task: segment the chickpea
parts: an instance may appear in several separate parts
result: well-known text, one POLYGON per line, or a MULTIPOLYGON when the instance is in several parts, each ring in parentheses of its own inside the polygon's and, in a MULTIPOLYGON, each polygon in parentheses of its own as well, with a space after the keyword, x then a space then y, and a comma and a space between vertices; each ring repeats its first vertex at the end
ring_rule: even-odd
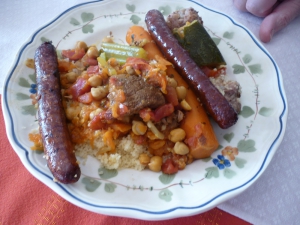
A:
POLYGON ((140 153, 139 160, 142 165, 146 165, 150 163, 150 158, 146 153, 142 153, 141 155, 140 153))
POLYGON ((144 124, 144 123, 140 121, 134 121, 136 120, 132 121, 132 130, 135 135, 143 135, 145 134, 147 130, 147 126, 145 125, 144 124))
POLYGON ((173 78, 167 76, 167 85, 170 86, 174 87, 175 89, 177 86, 177 81, 173 78))
POLYGON ((132 66, 126 66, 126 70, 127 74, 131 75, 135 74, 135 72, 132 66))
POLYGON ((97 109, 91 112, 89 116, 90 117, 90 121, 91 120, 97 115, 104 110, 100 109, 102 108, 97 108, 97 109))
POLYGON ((177 86, 176 89, 177 96, 179 100, 181 100, 185 99, 185 98, 187 94, 187 89, 183 86, 177 86))
POLYGON ((75 49, 82 49, 86 50, 87 48, 87 44, 86 43, 82 41, 78 41, 76 44, 75 49))
POLYGON ((100 86, 98 87, 92 87, 91 89, 91 93, 94 99, 95 98, 96 100, 100 100, 106 97, 109 91, 108 92, 108 87, 106 86, 100 86))
POLYGON ((66 79, 67 77, 68 82, 73 83, 75 82, 78 76, 75 72, 70 72, 66 74, 66 79))
POLYGON ((178 129, 173 129, 170 133, 168 137, 169 140, 175 143, 181 141, 183 141, 185 139, 186 133, 182 128, 176 128, 178 129))
POLYGON ((119 66, 119 62, 115 59, 117 58, 110 58, 110 60, 109 58, 107 62, 110 66, 115 67, 119 66))
POLYGON ((95 75, 91 77, 88 79, 88 81, 90 85, 90 86, 94 87, 98 87, 98 86, 102 85, 102 80, 100 76, 95 75))
POLYGON ((174 148, 174 152, 179 155, 185 155, 189 153, 189 149, 187 145, 185 143, 181 142, 176 142, 174 148))
POLYGON ((72 107, 70 106, 66 108, 66 115, 67 119, 71 120, 79 115, 80 111, 80 107, 75 107, 77 106, 72 107))
POLYGON ((88 76, 87 71, 82 71, 81 74, 81 76, 88 76))
POLYGON ((153 156, 152 158, 151 156, 150 163, 148 165, 149 169, 155 172, 157 172, 161 171, 161 167, 163 162, 162 159, 162 157, 158 156, 153 156))
POLYGON ((114 37, 108 36, 106 38, 105 36, 102 40, 102 42, 110 43, 114 43, 113 38, 114 37))
POLYGON ((184 110, 189 111, 192 109, 190 105, 187 103, 185 99, 181 101, 180 104, 184 110))
POLYGON ((93 46, 89 47, 89 48, 87 52, 88 57, 91 58, 97 58, 99 55, 98 48, 97 50, 96 46, 93 46))

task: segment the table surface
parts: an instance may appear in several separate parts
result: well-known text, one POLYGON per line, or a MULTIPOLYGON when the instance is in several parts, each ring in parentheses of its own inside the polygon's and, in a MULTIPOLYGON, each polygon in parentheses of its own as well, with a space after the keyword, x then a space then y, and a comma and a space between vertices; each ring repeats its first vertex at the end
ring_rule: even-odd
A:
MULTIPOLYGON (((299 190, 300 178, 299 174, 300 168, 298 161, 300 158, 300 151, 298 151, 300 144, 299 138, 300 134, 298 127, 300 123, 298 113, 300 109, 299 92, 300 92, 299 75, 298 69, 300 60, 300 18, 297 18, 286 28, 274 36, 272 41, 264 46, 274 58, 282 73, 283 81, 288 103, 288 118, 285 136, 281 144, 268 167, 262 175, 253 185, 240 195, 219 205, 218 208, 254 224, 295 224, 300 218, 300 188, 299 190)), ((20 48, 37 29, 68 8, 86 1, 80 0, 67 1, 67 0, 40 1, 30 0, 25 1, 15 0, 2 0, 0 3, 0 13, 1 17, 0 28, 0 50, 1 56, 0 67, 3 71, 0 75, 0 92, 2 94, 4 79, 9 72, 15 57, 20 48)), ((262 20, 247 13, 239 12, 233 5, 232 0, 199 0, 197 1, 209 7, 225 13, 247 28, 258 38, 259 26, 262 20)))

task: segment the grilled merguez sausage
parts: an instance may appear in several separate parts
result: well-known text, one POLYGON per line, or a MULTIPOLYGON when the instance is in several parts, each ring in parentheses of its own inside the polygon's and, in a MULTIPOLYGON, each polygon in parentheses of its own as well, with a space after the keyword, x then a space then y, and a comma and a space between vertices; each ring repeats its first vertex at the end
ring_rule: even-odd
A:
POLYGON ((230 104, 225 98, 210 81, 208 77, 204 73, 191 58, 186 50, 182 48, 167 25, 165 19, 159 10, 150 10, 146 15, 145 20, 148 30, 152 37, 167 59, 172 62, 176 69, 183 77, 199 98, 204 107, 208 113, 216 122, 220 127, 224 129, 228 128, 236 123, 238 119, 238 116, 236 112, 230 104))
POLYGON ((45 42, 37 49, 34 57, 37 82, 38 110, 38 117, 40 133, 42 137, 44 149, 46 156, 49 168, 55 179, 59 182, 67 184, 76 182, 80 178, 81 172, 77 162, 67 125, 65 113, 63 108, 59 74, 57 57, 55 47, 49 42, 45 42))

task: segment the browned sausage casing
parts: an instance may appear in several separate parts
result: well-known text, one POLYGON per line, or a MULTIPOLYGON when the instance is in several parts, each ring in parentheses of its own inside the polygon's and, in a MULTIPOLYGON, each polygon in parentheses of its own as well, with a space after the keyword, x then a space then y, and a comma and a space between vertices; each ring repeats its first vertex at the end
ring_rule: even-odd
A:
POLYGON ((37 80, 37 93, 39 98, 38 103, 38 117, 40 132, 43 142, 44 150, 47 158, 48 166, 54 177, 58 181, 65 184, 77 182, 81 173, 77 162, 67 126, 66 118, 62 103, 62 99, 59 74, 57 57, 55 47, 49 42, 45 42, 36 50, 35 57, 35 65, 37 80))
POLYGON ((145 21, 149 32, 167 59, 172 62, 176 69, 183 77, 199 97, 205 109, 221 128, 227 128, 235 124, 238 119, 237 113, 225 98, 210 81, 208 77, 204 73, 190 57, 187 51, 183 48, 180 45, 167 25, 163 16, 158 10, 151 10, 146 14, 145 21))

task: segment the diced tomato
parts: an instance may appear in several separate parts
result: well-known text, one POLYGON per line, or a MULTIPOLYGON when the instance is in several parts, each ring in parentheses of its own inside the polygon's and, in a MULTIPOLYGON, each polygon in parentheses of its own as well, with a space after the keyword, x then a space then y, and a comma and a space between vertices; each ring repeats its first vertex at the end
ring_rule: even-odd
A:
POLYGON ((203 128, 202 130, 203 125, 199 123, 197 124, 196 124, 194 128, 195 128, 195 135, 196 137, 200 137, 203 133, 203 128))
POLYGON ((203 67, 201 68, 204 73, 209 77, 217 77, 221 75, 221 74, 225 74, 226 70, 226 67, 222 67, 218 69, 214 68, 216 69, 212 69, 208 67, 203 67))
POLYGON ((90 74, 98 74, 99 72, 99 66, 97 65, 95 66, 89 66, 87 69, 87 73, 90 74))
POLYGON ((193 136, 192 136, 188 138, 184 140, 186 141, 184 141, 189 147, 194 148, 196 147, 199 141, 200 136, 204 133, 203 132, 202 125, 199 123, 194 126, 194 131, 193 136))
POLYGON ((94 66, 98 65, 98 61, 97 60, 92 58, 88 58, 88 60, 87 61, 90 66, 94 66))
POLYGON ((79 96, 78 99, 78 101, 85 104, 89 104, 93 102, 93 97, 91 93, 92 92, 88 92, 84 94, 79 96))
POLYGON ((174 112, 174 106, 170 103, 168 104, 166 104, 161 106, 154 110, 154 114, 152 118, 155 122, 157 122, 161 120, 161 119, 170 115, 174 112))
POLYGON ((89 124, 89 127, 94 130, 105 129, 107 128, 109 124, 113 123, 114 119, 112 116, 112 112, 109 110, 105 111, 103 111, 93 117, 89 124))
POLYGON ((129 57, 128 57, 126 61, 125 66, 129 65, 130 66, 134 68, 136 70, 142 70, 140 71, 146 70, 150 70, 151 68, 151 67, 147 61, 141 58, 129 57))
POLYGON ((149 108, 145 108, 141 110, 140 109, 139 116, 144 120, 142 121, 147 122, 151 120, 152 117, 153 119, 154 115, 153 111, 149 108))
POLYGON ((171 86, 167 86, 167 92, 165 96, 167 101, 173 105, 173 106, 177 106, 178 104, 178 99, 177 95, 176 90, 175 88, 171 86))
POLYGON ((91 91, 91 87, 86 79, 82 77, 81 77, 76 80, 75 84, 72 85, 69 90, 71 94, 73 97, 73 99, 77 100, 79 96, 91 91))
POLYGON ((121 116, 126 115, 129 111, 128 107, 125 105, 121 103, 119 105, 118 114, 121 116))
POLYGON ((92 130, 96 130, 103 129, 107 127, 107 124, 103 121, 105 120, 103 120, 105 116, 104 117, 105 112, 100 112, 99 114, 95 115, 89 124, 89 126, 92 130))
POLYGON ((128 57, 126 60, 126 64, 139 64, 143 65, 141 64, 147 64, 148 66, 148 62, 144 59, 135 57, 128 57))
POLYGON ((178 172, 178 168, 175 163, 174 163, 172 159, 167 159, 163 164, 161 170, 162 168, 162 172, 169 175, 174 174, 178 172))
POLYGON ((184 141, 189 147, 194 148, 196 147, 198 142, 198 138, 194 136, 191 137, 184 140, 184 141))
POLYGON ((135 135, 131 138, 133 138, 134 143, 139 145, 143 145, 147 143, 147 137, 144 135, 135 135))
POLYGON ((109 84, 112 85, 116 85, 118 80, 117 78, 113 76, 113 78, 112 76, 109 80, 109 84))
POLYGON ((85 54, 85 50, 83 49, 71 49, 67 50, 62 50, 62 56, 66 58, 70 58, 68 59, 73 60, 75 61, 81 59, 85 54))

